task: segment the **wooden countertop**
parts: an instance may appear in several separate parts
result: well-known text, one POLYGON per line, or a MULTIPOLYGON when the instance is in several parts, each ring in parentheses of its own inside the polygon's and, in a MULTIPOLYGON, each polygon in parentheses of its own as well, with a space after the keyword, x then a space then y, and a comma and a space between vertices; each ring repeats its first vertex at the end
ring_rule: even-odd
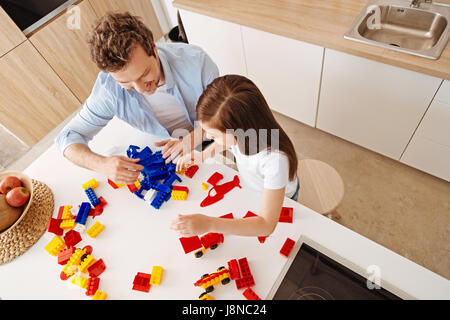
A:
MULTIPOLYGON (((256 0, 252 1, 232 0, 176 0, 172 3, 175 7, 264 31, 362 57, 444 79, 450 80, 450 47, 448 43, 438 60, 432 60, 345 39, 344 34, 359 15, 363 8, 368 4, 368 0, 256 0)), ((439 2, 450 3, 450 0, 440 0, 439 2)))

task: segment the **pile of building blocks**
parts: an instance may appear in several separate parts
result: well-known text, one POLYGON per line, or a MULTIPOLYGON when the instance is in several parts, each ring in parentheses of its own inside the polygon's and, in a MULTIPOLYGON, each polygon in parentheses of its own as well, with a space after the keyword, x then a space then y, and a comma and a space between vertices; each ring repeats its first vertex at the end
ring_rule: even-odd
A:
POLYGON ((162 280, 163 268, 160 266, 153 266, 151 274, 139 272, 136 275, 134 279, 132 289, 137 291, 148 292, 149 292, 151 285, 160 285, 162 280))
POLYGON ((199 238, 198 236, 188 237, 183 237, 179 238, 181 244, 185 253, 186 254, 195 251, 194 254, 195 257, 198 258, 202 257, 206 249, 210 249, 213 250, 217 248, 220 243, 223 243, 224 239, 223 234, 219 233, 207 233, 199 238))
POLYGON ((143 166, 145 168, 141 172, 143 178, 135 184, 132 192, 140 198, 144 200, 151 201, 150 205, 156 209, 160 209, 161 205, 170 199, 172 195, 173 183, 176 181, 182 182, 181 178, 175 173, 176 165, 172 162, 166 163, 162 155, 161 151, 153 152, 148 146, 140 151, 140 147, 132 145, 130 145, 127 151, 127 157, 134 159, 141 159, 137 163, 143 166), (150 198, 143 194, 143 190, 147 192, 150 190, 155 190, 154 197, 150 198))
MULTIPOLYGON (((71 210, 73 206, 62 206, 59 208, 57 218, 51 218, 47 226, 47 231, 55 235, 51 241, 45 246, 45 250, 51 255, 57 258, 57 263, 63 267, 59 278, 64 281, 70 279, 71 283, 86 290, 85 295, 93 297, 92 300, 102 300, 106 299, 107 294, 99 290, 100 276, 106 268, 102 259, 97 260, 92 255, 92 246, 87 245, 81 249, 76 247, 83 239, 81 233, 84 232, 88 216, 95 216, 101 214, 106 203, 102 197, 98 198, 93 191, 98 185, 98 182, 93 179, 82 185, 91 202, 82 202, 77 215, 73 216, 71 210), (91 205, 97 204, 92 209, 91 205)), ((98 220, 87 232, 92 237, 96 237, 102 231, 104 227, 98 220)))
POLYGON ((235 259, 228 261, 228 265, 230 273, 230 279, 235 280, 237 289, 248 288, 254 286, 255 282, 252 274, 249 267, 248 262, 246 257, 237 260, 235 259))

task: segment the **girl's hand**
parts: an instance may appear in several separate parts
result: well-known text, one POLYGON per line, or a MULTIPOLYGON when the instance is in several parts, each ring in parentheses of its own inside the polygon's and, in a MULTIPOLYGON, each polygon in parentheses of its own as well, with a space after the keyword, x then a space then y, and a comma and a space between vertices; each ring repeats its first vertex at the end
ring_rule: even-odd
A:
POLYGON ((194 165, 194 155, 193 153, 189 153, 178 158, 176 165, 176 171, 181 171, 181 170, 190 166, 194 165))
POLYGON ((176 231, 184 237, 189 237, 208 232, 210 229, 211 223, 210 217, 200 214, 194 214, 190 215, 178 215, 178 217, 171 222, 171 226, 170 228, 176 231))
POLYGON ((166 162, 167 163, 168 163, 173 160, 178 156, 183 154, 184 145, 182 140, 180 139, 169 139, 157 142, 153 143, 157 147, 163 147, 162 151, 162 155, 166 162))

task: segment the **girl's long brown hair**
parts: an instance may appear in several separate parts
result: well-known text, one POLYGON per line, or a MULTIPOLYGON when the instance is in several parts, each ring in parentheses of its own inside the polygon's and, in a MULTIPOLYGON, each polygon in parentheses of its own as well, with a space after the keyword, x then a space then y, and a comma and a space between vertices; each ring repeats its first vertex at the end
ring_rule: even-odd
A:
MULTIPOLYGON (((292 181, 296 174, 298 162, 297 156, 292 142, 276 120, 261 92, 253 82, 245 77, 237 75, 226 75, 215 79, 210 83, 200 97, 198 102, 196 111, 197 115, 197 120, 205 122, 210 126, 224 133, 228 130, 233 130, 242 129, 244 132, 250 129, 254 129, 258 132, 266 128, 267 134, 267 140, 261 144, 260 141, 257 142, 258 148, 257 152, 262 151, 261 147, 271 149, 271 129, 278 129, 279 140, 278 145, 278 150, 284 153, 287 157, 289 161, 289 177, 292 181)), ((238 138, 238 144, 241 151, 247 155, 251 154, 247 139, 243 146, 238 138)))

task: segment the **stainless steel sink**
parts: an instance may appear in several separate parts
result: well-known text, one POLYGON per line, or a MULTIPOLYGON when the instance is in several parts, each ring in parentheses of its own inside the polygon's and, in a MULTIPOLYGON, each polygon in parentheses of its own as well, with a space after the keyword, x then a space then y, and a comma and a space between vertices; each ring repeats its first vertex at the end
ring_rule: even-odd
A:
POLYGON ((432 59, 438 59, 446 46, 448 41, 450 30, 450 5, 436 2, 415 0, 372 0, 363 10, 359 17, 357 18, 349 30, 345 33, 344 38, 398 51, 432 59))

